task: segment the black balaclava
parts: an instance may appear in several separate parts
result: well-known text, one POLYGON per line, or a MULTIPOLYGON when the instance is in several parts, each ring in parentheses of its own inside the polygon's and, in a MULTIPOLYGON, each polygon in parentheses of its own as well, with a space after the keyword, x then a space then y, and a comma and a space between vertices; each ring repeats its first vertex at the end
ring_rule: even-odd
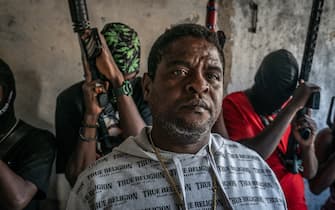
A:
POLYGON ((269 54, 264 58, 255 76, 255 82, 250 91, 249 97, 253 105, 256 112, 261 115, 267 115, 272 114, 279 110, 285 101, 287 101, 292 94, 296 87, 298 80, 298 73, 299 69, 298 64, 293 54, 288 51, 284 49, 280 49, 269 54))
POLYGON ((11 71, 9 66, 1 59, 0 60, 0 86, 2 87, 3 91, 3 96, 0 100, 0 134, 2 134, 8 130, 15 122, 14 102, 16 97, 15 80, 12 72, 11 71))

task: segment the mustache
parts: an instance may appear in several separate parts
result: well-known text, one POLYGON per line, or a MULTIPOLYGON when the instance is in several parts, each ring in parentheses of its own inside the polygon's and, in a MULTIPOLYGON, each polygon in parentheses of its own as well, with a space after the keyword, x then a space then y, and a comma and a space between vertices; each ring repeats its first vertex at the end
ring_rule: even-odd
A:
POLYGON ((201 107, 207 110, 211 109, 210 108, 210 107, 206 102, 205 100, 201 99, 194 99, 190 100, 182 104, 182 107, 197 107, 195 106, 201 107))

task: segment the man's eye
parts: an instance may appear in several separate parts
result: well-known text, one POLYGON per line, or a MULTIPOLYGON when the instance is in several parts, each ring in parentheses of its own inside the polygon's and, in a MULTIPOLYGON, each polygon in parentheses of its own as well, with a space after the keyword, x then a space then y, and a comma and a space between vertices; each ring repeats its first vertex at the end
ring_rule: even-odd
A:
POLYGON ((208 80, 218 80, 219 82, 220 78, 221 80, 220 75, 213 73, 207 73, 206 76, 208 80))
POLYGON ((173 71, 173 75, 178 76, 186 76, 188 73, 188 71, 183 69, 178 69, 173 71))

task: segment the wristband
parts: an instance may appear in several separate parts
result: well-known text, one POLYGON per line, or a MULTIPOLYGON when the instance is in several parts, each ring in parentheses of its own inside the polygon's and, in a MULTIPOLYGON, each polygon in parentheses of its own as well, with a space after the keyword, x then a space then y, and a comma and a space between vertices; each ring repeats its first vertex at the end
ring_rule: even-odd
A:
POLYGON ((93 137, 85 137, 83 133, 84 127, 80 127, 79 130, 79 134, 80 140, 86 142, 95 141, 97 140, 97 136, 93 137))
POLYGON ((122 96, 120 95, 132 96, 133 92, 132 84, 128 80, 124 80, 122 84, 119 88, 113 89, 112 90, 112 103, 116 103, 117 101, 117 97, 122 96))

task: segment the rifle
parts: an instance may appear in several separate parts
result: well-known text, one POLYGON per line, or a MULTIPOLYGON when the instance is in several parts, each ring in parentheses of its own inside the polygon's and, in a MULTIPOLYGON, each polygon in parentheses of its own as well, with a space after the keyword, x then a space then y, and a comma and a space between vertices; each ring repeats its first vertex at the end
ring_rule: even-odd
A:
MULTIPOLYGON (((324 0, 313 0, 313 3, 309 22, 303 57, 301 65, 301 70, 299 78, 301 80, 308 81, 312 65, 313 57, 314 54, 321 17, 324 0)), ((289 139, 287 151, 285 154, 280 154, 288 170, 292 173, 297 174, 301 169, 301 164, 302 162, 299 158, 297 153, 298 149, 298 144, 291 133, 289 139)), ((297 112, 297 117, 302 116, 307 113, 308 108, 315 109, 319 109, 320 99, 320 92, 316 92, 311 95, 306 104, 304 108, 297 112)), ((311 129, 306 128, 298 130, 300 134, 303 139, 308 139, 311 134, 311 129)))
MULTIPOLYGON (((306 40, 305 41, 305 45, 303 57, 301 65, 301 70, 299 78, 301 80, 308 81, 312 65, 313 57, 315 49, 317 38, 322 11, 324 0, 314 0, 313 3, 309 22, 306 40)), ((311 95, 304 108, 298 112, 298 116, 301 116, 307 113, 307 108, 315 109, 319 109, 320 99, 320 92, 316 92, 311 95)), ((301 136, 305 139, 308 139, 311 133, 311 129, 305 128, 307 129, 301 129, 300 132, 301 136)))
MULTIPOLYGON (((102 45, 97 28, 91 28, 89 20, 87 7, 86 0, 68 0, 74 32, 78 34, 78 37, 82 55, 87 59, 89 65, 93 80, 107 81, 104 75, 99 72, 96 66, 96 58, 101 54, 102 50, 102 45)), ((109 138, 108 130, 101 113, 98 120, 99 126, 99 132, 100 136, 99 140, 103 140, 109 138)), ((104 107, 109 103, 109 98, 107 93, 102 93, 97 96, 100 107, 104 107)))
MULTIPOLYGON (((96 59, 101 53, 102 49, 102 45, 97 28, 91 28, 89 20, 87 7, 86 0, 68 0, 74 32, 77 33, 82 54, 87 60, 89 65, 93 80, 107 81, 104 75, 99 72, 96 66, 96 59)), ((108 103, 108 95, 105 93, 98 95, 98 101, 100 106, 103 107, 108 103)))

